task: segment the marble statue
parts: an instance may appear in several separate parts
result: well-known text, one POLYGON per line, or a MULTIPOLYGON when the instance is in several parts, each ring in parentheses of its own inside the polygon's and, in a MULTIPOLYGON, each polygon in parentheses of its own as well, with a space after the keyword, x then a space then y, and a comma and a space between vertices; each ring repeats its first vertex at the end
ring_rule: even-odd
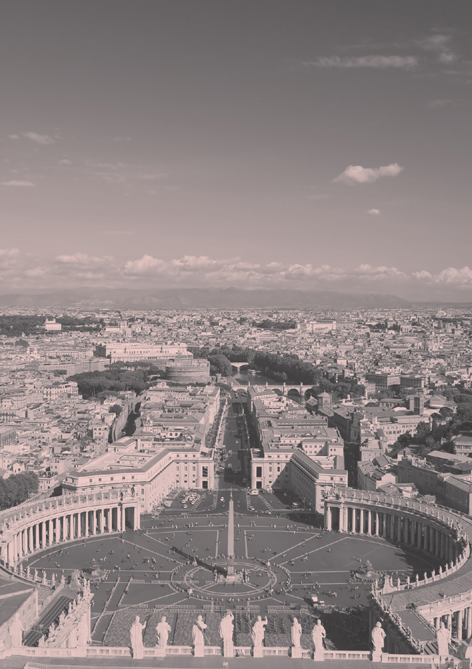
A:
POLYGON ((130 640, 133 658, 143 659, 143 639, 142 637, 143 633, 144 625, 140 623, 140 619, 139 616, 136 616, 134 621, 131 626, 130 631, 130 640))
POLYGON ((318 619, 312 630, 312 638, 314 645, 315 649, 315 653, 324 653, 324 646, 323 641, 326 637, 326 633, 325 629, 322 624, 320 619, 318 619))
POLYGON ((258 615, 256 621, 253 626, 252 631, 252 638, 254 647, 259 647, 263 645, 265 631, 264 627, 268 624, 267 617, 263 621, 260 615, 258 615))
POLYGON ((441 622, 436 634, 436 639, 438 646, 438 656, 449 656, 449 645, 451 637, 450 631, 445 627, 443 622, 441 622))
POLYGON ((220 637, 226 642, 232 642, 233 638, 234 624, 233 625, 234 616, 229 610, 224 617, 220 622, 219 631, 220 637))
POLYGON ((192 638, 194 647, 199 646, 204 646, 204 638, 203 633, 207 626, 204 622, 202 617, 200 614, 197 619, 192 628, 192 638))
POLYGON ((16 613, 13 617, 10 623, 9 630, 11 641, 11 645, 14 647, 18 647, 22 646, 22 638, 24 629, 18 613, 16 613))
POLYGON ((171 626, 167 622, 165 616, 162 616, 160 621, 156 627, 157 637, 157 645, 162 648, 165 648, 167 645, 168 638, 171 631, 171 626))
POLYGON ((373 653, 382 653, 383 648, 386 635, 385 631, 382 629, 380 621, 377 621, 372 631, 371 636, 372 643, 373 647, 373 653))
POLYGON ((301 643, 302 627, 297 618, 295 616, 291 628, 291 643, 295 648, 299 648, 301 643))
POLYGON ((228 610, 226 614, 222 619, 219 626, 219 632, 220 636, 223 640, 223 649, 225 657, 233 657, 233 647, 234 615, 228 610))

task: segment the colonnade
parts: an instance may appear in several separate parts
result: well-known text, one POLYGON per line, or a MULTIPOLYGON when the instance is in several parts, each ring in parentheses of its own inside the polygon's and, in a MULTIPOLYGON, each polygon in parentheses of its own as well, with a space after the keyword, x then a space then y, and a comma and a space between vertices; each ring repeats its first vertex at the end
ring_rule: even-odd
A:
POLYGON ((91 495, 87 496, 78 496, 46 508, 37 506, 27 513, 15 519, 14 523, 5 523, 0 543, 0 557, 3 563, 14 567, 23 559, 29 555, 61 543, 103 534, 125 531, 127 529, 140 529, 140 510, 136 499, 125 501, 117 496, 112 500, 109 495, 91 495), (90 505, 85 504, 89 501, 90 505))
POLYGON ((445 527, 435 523, 433 519, 425 519, 396 512, 392 509, 386 510, 344 503, 332 505, 327 501, 325 505, 325 528, 329 530, 335 529, 339 531, 381 537, 398 544, 406 544, 416 549, 430 553, 446 563, 454 562, 458 556, 456 544, 445 527))

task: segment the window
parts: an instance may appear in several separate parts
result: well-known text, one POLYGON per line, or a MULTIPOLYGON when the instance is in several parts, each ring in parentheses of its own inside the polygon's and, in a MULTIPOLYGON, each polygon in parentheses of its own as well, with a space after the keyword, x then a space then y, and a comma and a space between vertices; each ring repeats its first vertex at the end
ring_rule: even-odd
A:
POLYGON ((258 466, 257 468, 256 466, 256 477, 260 478, 261 476, 262 478, 262 467, 258 466))
POLYGON ((209 467, 206 466, 202 467, 202 476, 203 478, 207 478, 208 476, 208 468, 209 467))

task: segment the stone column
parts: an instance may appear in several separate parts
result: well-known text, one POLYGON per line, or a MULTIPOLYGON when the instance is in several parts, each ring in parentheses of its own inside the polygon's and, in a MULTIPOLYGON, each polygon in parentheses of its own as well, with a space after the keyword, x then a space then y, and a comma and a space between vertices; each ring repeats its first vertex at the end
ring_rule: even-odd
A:
MULTIPOLYGON (((326 523, 325 527, 329 532, 332 528, 332 507, 328 504, 327 503, 326 510, 326 515, 325 519, 326 523)), ((228 533, 229 531, 230 527, 228 525, 228 533)), ((234 541, 234 537, 232 536, 233 541, 234 541)), ((231 502, 230 500, 230 504, 231 506, 231 502)), ((228 549, 229 551, 229 546, 228 549)))
POLYGON ((462 640, 463 636, 463 611, 461 608, 457 613, 457 636, 458 640, 462 640))
MULTIPOLYGON (((364 532, 364 511, 361 507, 359 510, 358 508, 359 518, 359 534, 363 534, 364 532)), ((356 515, 357 517, 357 512, 356 515)))
POLYGON ((88 509, 85 513, 85 534, 87 538, 89 535, 89 512, 88 509))
POLYGON ((466 620, 466 638, 468 641, 472 635, 472 608, 469 606, 466 610, 467 615, 466 620))
POLYGON ((37 551, 38 549, 38 540, 39 542, 38 533, 38 526, 37 522, 34 526, 33 531, 34 550, 37 551))
POLYGON ((371 513, 368 509, 364 509, 364 520, 365 526, 364 524, 365 532, 368 536, 369 535, 371 534, 371 513))

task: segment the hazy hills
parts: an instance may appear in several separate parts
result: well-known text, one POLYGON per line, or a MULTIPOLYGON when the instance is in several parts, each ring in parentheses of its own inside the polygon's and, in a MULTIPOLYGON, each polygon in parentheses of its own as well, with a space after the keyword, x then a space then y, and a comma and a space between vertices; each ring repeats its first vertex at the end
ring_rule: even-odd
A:
POLYGON ((250 308, 319 308, 323 309, 364 308, 393 308, 408 307, 411 303, 396 296, 371 293, 367 294, 351 294, 328 291, 277 290, 271 289, 244 290, 236 288, 218 289, 166 289, 156 290, 89 288, 80 288, 60 291, 37 293, 0 295, 0 307, 44 308, 48 307, 65 308, 97 308, 141 310, 209 308, 227 309, 250 308))

